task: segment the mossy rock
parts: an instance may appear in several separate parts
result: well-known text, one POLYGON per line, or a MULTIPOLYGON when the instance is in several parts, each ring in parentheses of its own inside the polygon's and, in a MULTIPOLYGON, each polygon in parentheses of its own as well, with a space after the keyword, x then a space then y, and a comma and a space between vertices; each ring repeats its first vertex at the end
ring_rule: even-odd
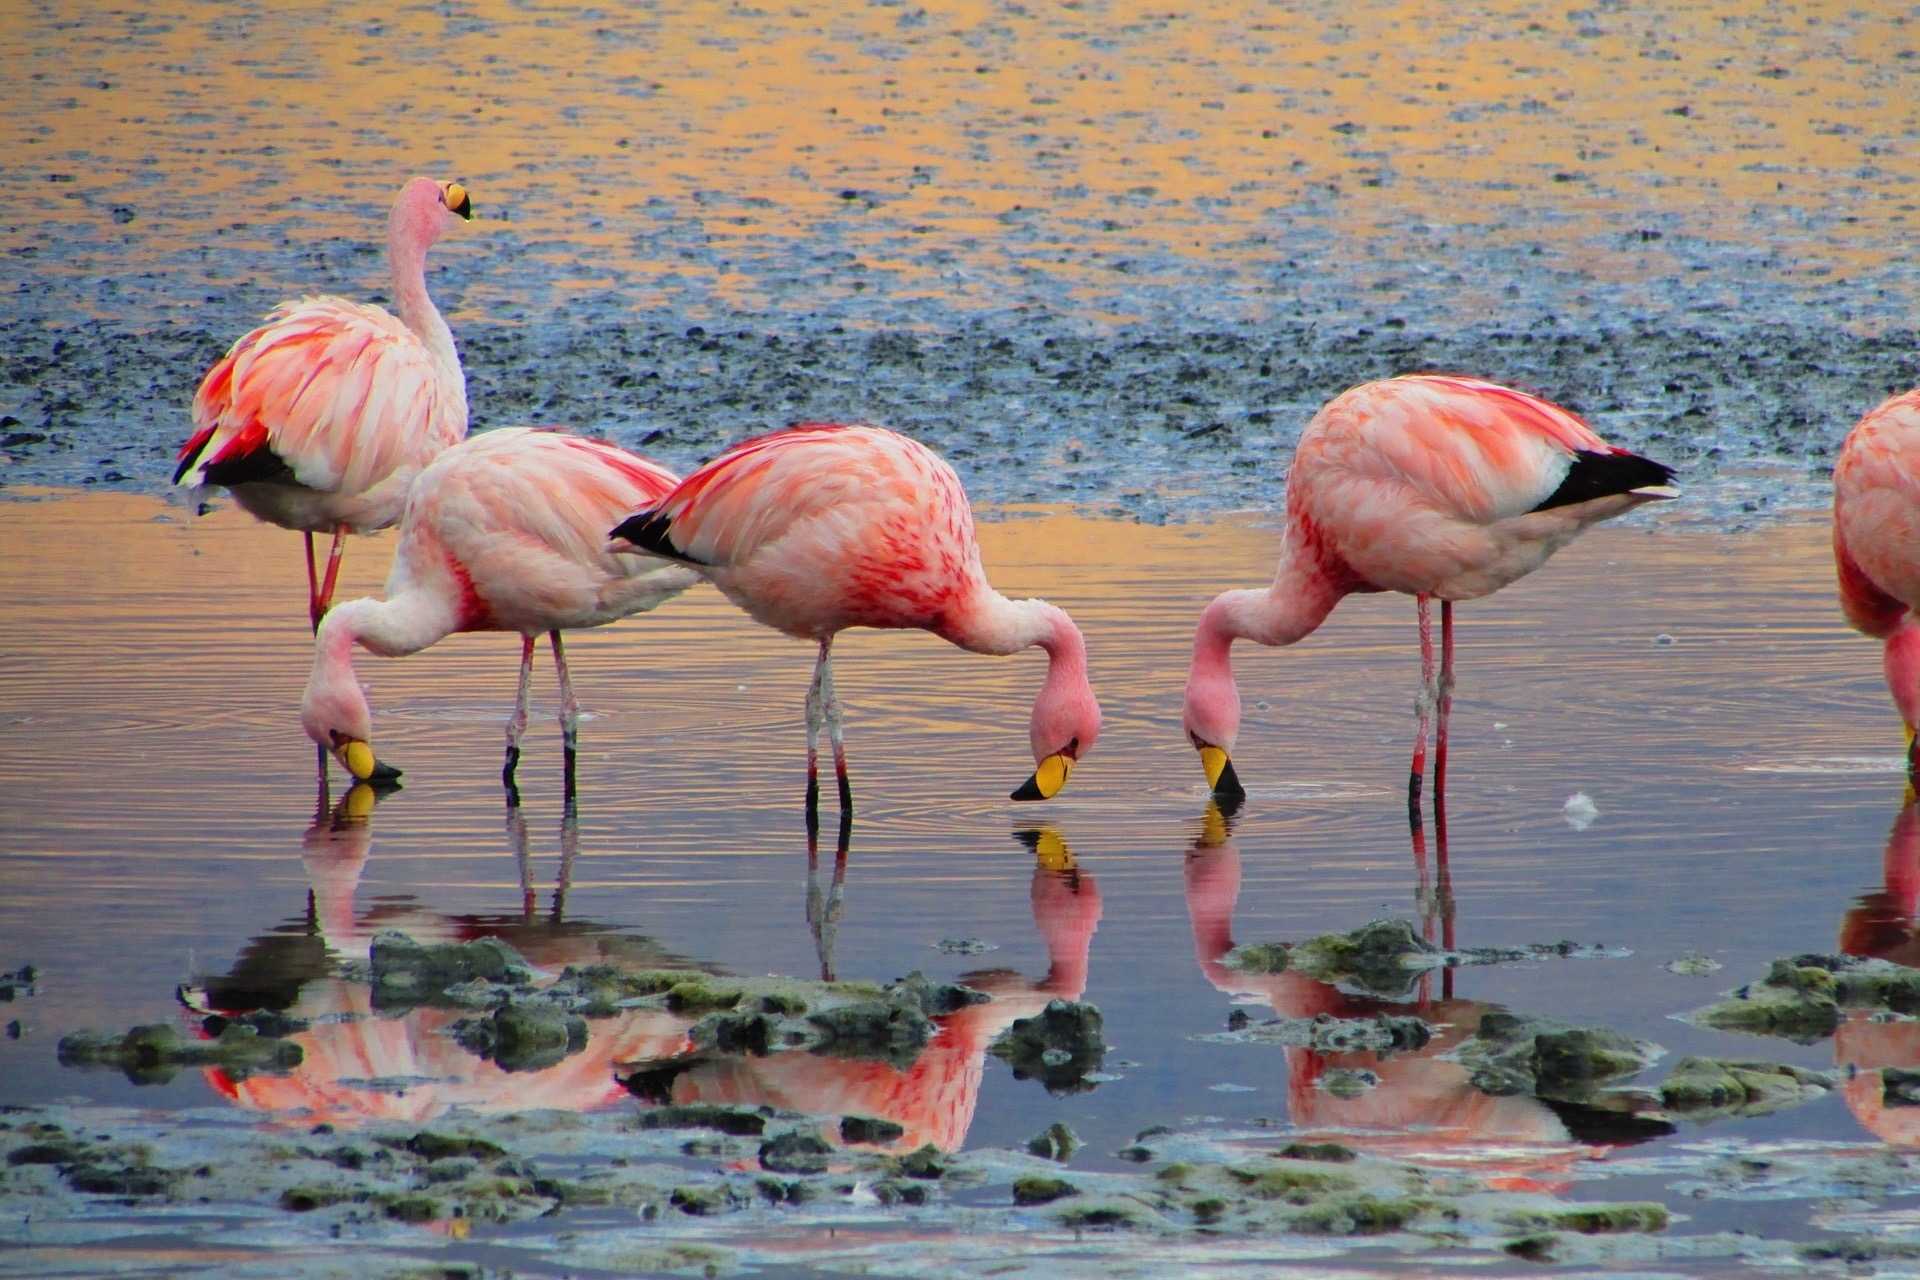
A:
POLYGON ((1035 1016, 1015 1020, 989 1047, 989 1052, 1009 1063, 1016 1079, 1038 1078, 1049 1093, 1058 1096, 1095 1089, 1097 1082, 1085 1079, 1103 1064, 1105 1049, 1103 1020, 1098 1008, 1089 1003, 1053 999, 1035 1016))
POLYGON ((401 1144, 405 1149, 430 1162, 456 1157, 466 1157, 481 1161, 491 1161, 505 1157, 507 1153, 504 1148, 487 1140, 461 1134, 443 1134, 421 1130, 401 1144))
POLYGON ((1063 1123, 1056 1122, 1027 1142, 1027 1150, 1031 1154, 1063 1163, 1067 1162, 1081 1146, 1081 1142, 1073 1130, 1063 1123))
POLYGON ((850 1145, 886 1145, 897 1141, 906 1134, 904 1127, 892 1121, 874 1117, 848 1115, 842 1117, 840 1124, 840 1135, 843 1142, 850 1145))
POLYGON ((447 1218, 448 1211, 444 1203, 434 1197, 416 1194, 401 1194, 374 1197, 386 1218, 405 1223, 423 1223, 447 1218))
POLYGON ((1697 1115, 1701 1113, 1759 1115, 1797 1105, 1831 1089, 1833 1079, 1826 1073, 1774 1063, 1712 1059, 1690 1056, 1679 1061, 1657 1091, 1662 1105, 1675 1112, 1697 1115))
POLYGON ((734 1211, 738 1208, 728 1188, 723 1185, 710 1185, 690 1184, 676 1187, 669 1193, 669 1205, 690 1216, 714 1216, 734 1211))
POLYGON ((330 1184, 310 1184, 288 1188, 281 1193, 278 1203, 283 1210, 296 1213, 310 1212, 337 1204, 352 1201, 356 1194, 351 1188, 330 1184))
POLYGON ((1145 1229, 1153 1225, 1153 1217, 1141 1206, 1118 1200, 1104 1200, 1070 1205, 1055 1211, 1054 1218, 1062 1225, 1071 1229, 1089 1230, 1145 1229))
POLYGON ((1293 1142, 1275 1152, 1276 1158, 1337 1163, 1346 1163, 1354 1161, 1357 1155, 1354 1149, 1338 1143, 1329 1142, 1319 1143, 1307 1143, 1293 1142))
POLYGON ((1063 1179, 1044 1175, 1031 1175, 1017 1178, 1012 1185, 1013 1202, 1018 1205, 1036 1205, 1049 1203, 1062 1198, 1079 1194, 1079 1189, 1073 1184, 1063 1179))
POLYGON ((1587 1204, 1549 1214, 1549 1224, 1556 1229, 1586 1234, 1646 1233, 1664 1231, 1670 1224, 1670 1212, 1661 1204, 1650 1202, 1630 1202, 1610 1204, 1587 1204))
POLYGON ((1435 1207, 1431 1201, 1407 1198, 1387 1198, 1364 1194, 1331 1198, 1308 1205, 1290 1219, 1292 1229, 1306 1233, 1332 1235, 1378 1235, 1401 1231, 1435 1207))
POLYGON ((1247 944, 1235 947, 1223 957, 1224 966, 1243 972, 1259 974, 1283 973, 1289 967, 1292 948, 1291 944, 1247 944))
POLYGON ((731 1009, 737 1006, 746 994, 743 987, 723 985, 700 979, 683 979, 666 992, 666 1005, 669 1010, 680 1013, 691 1013, 731 1009))
POLYGON ((950 1166, 940 1149, 931 1144, 927 1144, 897 1159, 894 1166, 900 1174, 914 1179, 935 1180, 943 1178, 950 1171, 950 1166))
POLYGON ((764 1133, 768 1118, 764 1113, 743 1108, 704 1104, 665 1106, 640 1112, 638 1119, 639 1127, 646 1130, 685 1128, 709 1129, 736 1136, 758 1136, 764 1133))
POLYGON ((1232 1166, 1226 1172, 1239 1184, 1246 1195, 1261 1200, 1282 1200, 1295 1204, 1305 1204, 1333 1193, 1352 1190, 1358 1185, 1352 1176, 1331 1170, 1303 1167, 1290 1164, 1256 1167, 1232 1166))
POLYGON ((827 1142, 815 1134, 798 1131, 790 1131, 779 1135, 762 1144, 758 1156, 761 1167, 772 1172, 789 1173, 823 1173, 829 1164, 833 1149, 827 1142))

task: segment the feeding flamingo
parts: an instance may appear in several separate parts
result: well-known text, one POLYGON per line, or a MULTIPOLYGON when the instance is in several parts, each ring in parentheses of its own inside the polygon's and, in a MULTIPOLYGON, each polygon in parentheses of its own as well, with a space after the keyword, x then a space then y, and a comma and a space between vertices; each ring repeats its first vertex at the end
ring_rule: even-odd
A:
POLYGON ((281 304, 261 326, 241 337, 204 377, 193 400, 194 432, 177 454, 176 485, 228 487, 240 506, 261 520, 304 533, 312 624, 316 630, 334 592, 345 532, 367 533, 399 520, 411 480, 431 458, 467 435, 468 408, 464 381, 450 331, 425 290, 424 266, 427 250, 447 228, 472 217, 470 197, 459 184, 415 177, 403 187, 389 214, 388 253, 397 317, 378 306, 316 295, 281 304), (332 532, 333 540, 323 582, 315 571, 314 532, 332 532))
POLYGON ((1490 593, 1532 571, 1586 527, 1654 499, 1676 497, 1669 467, 1607 444, 1574 414, 1536 397, 1492 383, 1459 377, 1412 375, 1361 384, 1325 404, 1301 436, 1288 478, 1286 532, 1272 587, 1224 592, 1208 604, 1198 624, 1185 700, 1184 726, 1216 795, 1244 796, 1231 760, 1240 720, 1240 700, 1230 663, 1230 645, 1239 637, 1274 646, 1295 643, 1317 629, 1345 594, 1392 590, 1417 597, 1423 673, 1408 803, 1415 807, 1423 775, 1429 706, 1437 699, 1435 790, 1443 788, 1452 679, 1452 605, 1490 593), (1443 664, 1435 686, 1429 607, 1434 597, 1441 600, 1443 664))
POLYGON ((851 809, 841 713, 830 664, 830 648, 837 633, 853 626, 925 629, 971 652, 1006 655, 1037 645, 1049 655, 1048 675, 1033 704, 1029 735, 1036 771, 1012 796, 1019 801, 1052 798, 1065 785, 1076 762, 1092 749, 1100 728, 1100 710, 1088 682, 1084 638, 1065 611, 1038 599, 1011 601, 990 586, 981 564, 970 505, 953 469, 919 443, 882 428, 865 425, 803 424, 738 443, 688 476, 674 491, 613 529, 613 545, 691 564, 757 621, 819 646, 807 700, 808 813, 817 811, 817 741, 823 724, 831 738, 842 809, 851 809))
POLYGON ((515 799, 513 779, 527 717, 533 650, 541 631, 550 636, 561 692, 567 792, 572 793, 579 707, 567 671, 560 631, 598 625, 652 609, 699 579, 690 569, 615 555, 606 544, 604 529, 631 510, 657 501, 673 489, 677 477, 658 465, 606 443, 550 429, 504 428, 482 433, 447 450, 421 470, 406 506, 384 600, 367 598, 342 603, 325 614, 316 637, 314 663, 302 704, 302 723, 309 735, 359 779, 391 779, 399 773, 378 761, 371 747, 370 708, 350 663, 355 642, 382 657, 415 653, 458 631, 518 631, 523 639, 517 702, 508 726, 503 780, 515 799))
POLYGON ((1864 634, 1883 641, 1883 670, 1893 699, 1906 727, 1909 771, 1920 769, 1920 753, 1915 746, 1915 728, 1920 725, 1920 622, 1913 614, 1920 605, 1920 388, 1887 399, 1862 417, 1843 443, 1834 471, 1834 544, 1840 604, 1850 623, 1864 634))

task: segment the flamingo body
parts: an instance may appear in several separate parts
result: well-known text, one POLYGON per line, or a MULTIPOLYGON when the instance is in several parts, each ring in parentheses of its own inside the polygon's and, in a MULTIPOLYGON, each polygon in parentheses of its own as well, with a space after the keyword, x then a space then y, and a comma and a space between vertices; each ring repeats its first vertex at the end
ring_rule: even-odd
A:
POLYGON ((464 437, 469 423, 465 384, 450 332, 425 290, 424 263, 427 250, 448 226, 471 216, 471 202, 459 186, 415 177, 404 186, 390 213, 388 249, 398 316, 376 306, 330 296, 310 296, 282 304, 258 327, 242 336, 202 379, 193 401, 194 430, 177 455, 174 481, 182 486, 227 486, 241 507, 264 521, 308 534, 327 532, 337 536, 328 589, 312 593, 315 624, 329 597, 341 533, 369 533, 398 521, 412 480, 431 458, 464 437))
POLYGON ((316 742, 339 755, 357 777, 372 757, 350 748, 370 741, 370 711, 350 664, 354 643, 386 657, 416 652, 457 631, 511 631, 524 637, 521 696, 509 733, 509 780, 525 718, 527 673, 535 636, 550 633, 561 674, 570 755, 577 714, 559 645, 560 630, 596 626, 652 609, 698 579, 691 569, 614 555, 603 531, 628 511, 664 496, 676 482, 673 472, 612 445, 555 430, 505 427, 471 438, 443 452, 420 472, 407 502, 384 598, 346 602, 328 613, 316 638, 315 662, 303 703, 302 723, 316 742))
POLYGON ((821 646, 808 710, 811 741, 824 720, 833 738, 843 803, 851 803, 828 653, 834 635, 849 627, 922 628, 974 653, 1009 654, 1034 645, 1049 653, 1049 673, 1032 710, 1029 741, 1038 764, 1034 785, 1046 799, 1056 792, 1097 737, 1101 715, 1087 679, 1083 636, 1063 611, 1040 600, 1010 601, 992 588, 981 564, 970 505, 953 469, 924 446, 898 433, 867 425, 804 424, 739 443, 689 475, 670 495, 613 529, 614 545, 676 559, 694 566, 740 607, 763 624, 821 646))
POLYGON ((1888 399, 1864 415, 1844 441, 1834 471, 1834 544, 1840 605, 1851 626, 1883 642, 1884 673, 1909 735, 1909 764, 1913 765, 1912 737, 1920 718, 1920 626, 1913 613, 1920 604, 1920 388, 1888 399))
MULTIPOLYGON (((1674 496, 1669 467, 1607 444, 1574 414, 1539 398, 1493 383, 1459 377, 1414 375, 1361 384, 1326 404, 1302 434, 1288 478, 1286 536, 1274 582, 1269 590, 1227 591, 1209 604, 1199 623, 1186 697, 1185 728, 1217 790, 1239 793, 1229 758, 1239 725, 1239 700, 1227 654, 1234 638, 1250 638, 1269 645, 1293 644, 1316 629, 1345 594, 1397 590, 1420 599, 1424 653, 1432 666, 1426 619, 1428 600, 1441 599, 1450 651, 1451 603, 1486 595, 1534 570, 1586 527, 1654 499, 1674 496)), ((1416 751, 1416 787, 1424 747, 1416 751)))

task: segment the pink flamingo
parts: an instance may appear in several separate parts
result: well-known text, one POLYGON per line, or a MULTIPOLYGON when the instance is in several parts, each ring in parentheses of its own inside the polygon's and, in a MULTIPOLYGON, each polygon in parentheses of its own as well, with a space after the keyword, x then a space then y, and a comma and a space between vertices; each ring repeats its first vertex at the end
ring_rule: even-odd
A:
POLYGON ((1889 398, 1863 416, 1844 441, 1834 471, 1834 544, 1840 604, 1852 627, 1883 642, 1884 676, 1906 729, 1909 771, 1920 769, 1920 754, 1915 747, 1915 731, 1920 722, 1920 624, 1913 612, 1920 604, 1920 482, 1920 388, 1889 398))
POLYGON ((971 652, 1005 655, 1038 645, 1049 655, 1048 675, 1033 704, 1029 735, 1036 771, 1012 798, 1032 801, 1054 797, 1097 738, 1102 717, 1088 680, 1083 636, 1065 611, 1038 599, 1011 601, 991 588, 982 567, 969 503, 954 470, 924 446, 891 431, 867 425, 802 424, 737 444, 691 474, 671 493, 613 529, 613 546, 672 558, 693 566, 757 621, 819 646, 814 675, 806 700, 809 814, 818 811, 817 748, 822 724, 830 736, 843 811, 851 808, 841 709, 834 687, 829 651, 836 633, 853 626, 925 629, 971 652))
POLYGON ((312 624, 316 630, 334 592, 345 532, 367 533, 399 520, 411 480, 432 457, 465 436, 469 422, 465 385, 450 331, 425 290, 424 266, 427 250, 452 224, 472 217, 470 197, 460 185, 415 177, 403 187, 389 214, 388 253, 398 317, 381 308, 330 296, 311 296, 281 304, 262 325, 240 338, 203 378, 193 402, 195 430, 177 454, 176 485, 225 485, 241 507, 263 521, 304 532, 312 624), (316 574, 313 534, 331 530, 333 540, 323 583, 316 574))
POLYGON ((517 702, 508 726, 504 780, 512 802, 520 739, 526 725, 534 645, 540 632, 549 633, 561 691, 567 793, 572 794, 579 708, 566 667, 560 630, 601 625, 653 608, 698 580, 690 569, 617 556, 606 546, 604 530, 622 514, 666 496, 677 481, 672 472, 612 445, 551 429, 505 428, 486 432, 444 451, 418 474, 405 510, 384 600, 362 598, 330 609, 316 634, 314 666, 303 698, 302 721, 308 734, 359 779, 391 780, 399 772, 378 762, 370 745, 370 708, 350 663, 355 642, 382 657, 415 653, 458 631, 518 631, 523 639, 517 702))
POLYGON ((1604 443, 1579 417, 1542 399, 1493 383, 1458 377, 1415 375, 1361 384, 1327 403, 1303 432, 1288 479, 1286 533, 1273 585, 1266 589, 1226 591, 1211 602, 1199 620, 1185 699, 1184 726, 1216 795, 1237 799, 1245 794, 1230 761, 1240 721, 1240 702, 1230 663, 1230 645, 1239 637, 1274 646, 1295 643, 1314 631, 1349 592, 1399 591, 1417 597, 1423 675, 1408 802, 1415 813, 1424 767, 1429 708, 1437 701, 1435 791, 1443 790, 1447 726, 1452 690, 1452 603, 1486 595, 1532 571, 1586 527, 1654 499, 1675 497, 1669 467, 1604 443), (1435 684, 1429 602, 1441 599, 1443 665, 1435 684))

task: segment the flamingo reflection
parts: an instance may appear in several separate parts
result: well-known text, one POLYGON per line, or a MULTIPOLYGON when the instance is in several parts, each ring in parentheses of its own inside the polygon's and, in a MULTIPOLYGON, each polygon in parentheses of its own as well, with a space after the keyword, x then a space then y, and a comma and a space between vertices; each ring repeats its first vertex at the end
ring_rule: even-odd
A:
MULTIPOLYGON (((1285 1046, 1289 1118, 1299 1130, 1337 1132, 1342 1142, 1383 1152, 1468 1165, 1492 1174, 1491 1186, 1555 1190, 1567 1185, 1575 1164, 1592 1154, 1592 1147, 1645 1138, 1631 1120, 1527 1095, 1493 1096, 1470 1084, 1468 1068, 1448 1056, 1476 1032, 1483 1017, 1502 1006, 1453 997, 1450 982, 1435 1000, 1423 981, 1414 1000, 1403 1001, 1353 994, 1297 972, 1249 973, 1229 967, 1223 959, 1235 946, 1232 921, 1243 873, 1229 817, 1211 803, 1185 859, 1185 890, 1197 964, 1210 982, 1229 996, 1262 1000, 1283 1018, 1417 1016, 1433 1028, 1433 1039, 1417 1050, 1331 1052, 1285 1046), (1354 1096, 1324 1088, 1336 1072, 1363 1072, 1377 1081, 1354 1096)), ((1415 837, 1426 933, 1439 919, 1452 946, 1452 908, 1445 876, 1443 821, 1437 828, 1442 887, 1436 892, 1427 883, 1418 823, 1415 837)))
POLYGON ((218 1068, 205 1072, 210 1085, 237 1105, 306 1123, 321 1119, 342 1128, 372 1121, 425 1122, 456 1107, 485 1112, 549 1108, 587 1111, 616 1104, 628 1096, 614 1077, 614 1062, 686 1052, 687 1020, 662 1010, 638 1009, 590 1022, 587 1047, 539 1070, 511 1070, 460 1046, 450 1029, 473 1010, 420 1006, 398 1011, 380 1006, 370 983, 341 975, 339 960, 365 959, 377 934, 396 930, 423 944, 443 944, 497 936, 550 979, 566 967, 613 964, 639 970, 691 966, 650 941, 564 917, 566 887, 578 846, 578 810, 569 803, 561 823, 562 866, 549 913, 537 913, 524 813, 515 806, 507 810, 507 831, 521 868, 522 910, 516 915, 442 914, 408 902, 385 902, 363 910, 354 901, 371 846, 374 792, 361 783, 308 829, 301 848, 311 891, 304 923, 257 938, 231 972, 183 992, 183 1000, 196 1011, 235 1015, 266 1009, 309 1024, 289 1037, 304 1050, 301 1066, 286 1076, 256 1075, 239 1079, 218 1068))
MULTIPOLYGON (((838 1145, 842 1116, 882 1119, 901 1127, 899 1138, 875 1145, 908 1151, 930 1142, 947 1150, 962 1145, 975 1112, 989 1046, 1013 1021, 1040 1013, 1053 998, 1077 999, 1086 987, 1091 939, 1101 916, 1100 892, 1055 830, 1044 829, 1019 836, 1034 857, 1029 893, 1035 925, 1047 950, 1047 969, 1037 978, 1000 968, 967 973, 959 981, 992 998, 933 1019, 936 1032, 907 1064, 789 1051, 758 1058, 697 1047, 689 1033, 702 1014, 642 1006, 587 1020, 587 1044, 550 1065, 516 1069, 480 1057, 455 1038, 453 1025, 477 1011, 420 1005, 398 1009, 376 992, 361 964, 379 934, 397 930, 425 945, 492 937, 509 944, 537 970, 535 982, 553 982, 568 967, 610 966, 630 973, 696 966, 650 941, 567 918, 565 893, 578 850, 578 814, 570 803, 562 817, 560 875, 546 910, 537 901, 524 810, 509 806, 505 826, 521 869, 521 910, 507 915, 446 914, 403 901, 356 902, 372 842, 373 791, 360 785, 312 823, 301 847, 311 893, 304 919, 255 940, 231 972, 182 992, 195 1012, 239 1016, 267 1009, 305 1025, 288 1036, 304 1050, 301 1066, 283 1076, 206 1072, 210 1085, 237 1105, 306 1124, 321 1120, 343 1128, 373 1121, 425 1122, 454 1108, 483 1112, 541 1109, 591 1110, 615 1105, 705 1102, 768 1105, 820 1118, 821 1134, 838 1145)), ((810 841, 807 909, 824 974, 834 974, 834 945, 844 900, 849 827, 842 823, 829 886, 820 887, 821 859, 810 841)))
MULTIPOLYGON (((1095 878, 1083 870, 1058 832, 1049 826, 1016 836, 1035 855, 1029 894, 1034 923, 1047 950, 1047 970, 1035 979, 1004 968, 966 972, 957 981, 992 998, 933 1019, 936 1032, 911 1064, 903 1068, 884 1061, 787 1052, 762 1057, 689 1053, 670 1062, 642 1063, 643 1099, 657 1105, 702 1103, 770 1106, 823 1117, 818 1134, 834 1146, 850 1145, 840 1134, 839 1117, 874 1117, 900 1126, 903 1134, 889 1142, 859 1144, 871 1148, 907 1151, 929 1144, 948 1151, 962 1146, 975 1113, 989 1045, 1016 1020, 1036 1016, 1054 999, 1077 1000, 1087 985, 1091 939, 1102 916, 1102 903, 1095 878)), ((833 941, 843 899, 849 825, 843 818, 831 886, 824 899, 817 888, 817 861, 810 846, 808 920, 814 927, 824 977, 834 974, 833 941)))
MULTIPOLYGON (((1878 1020, 1868 1010, 1848 1010, 1835 1033, 1835 1062, 1851 1069, 1844 1084, 1844 1101, 1859 1122, 1881 1140, 1901 1146, 1920 1146, 1920 1107, 1897 1099, 1890 1105, 1886 1098, 1887 1072, 1920 1069, 1920 1024, 1910 1020, 1878 1020)), ((1843 918, 1838 944, 1844 954, 1882 959, 1910 967, 1920 967, 1920 922, 1915 919, 1920 901, 1920 807, 1910 784, 1891 828, 1883 852, 1881 889, 1861 895, 1843 918)))

